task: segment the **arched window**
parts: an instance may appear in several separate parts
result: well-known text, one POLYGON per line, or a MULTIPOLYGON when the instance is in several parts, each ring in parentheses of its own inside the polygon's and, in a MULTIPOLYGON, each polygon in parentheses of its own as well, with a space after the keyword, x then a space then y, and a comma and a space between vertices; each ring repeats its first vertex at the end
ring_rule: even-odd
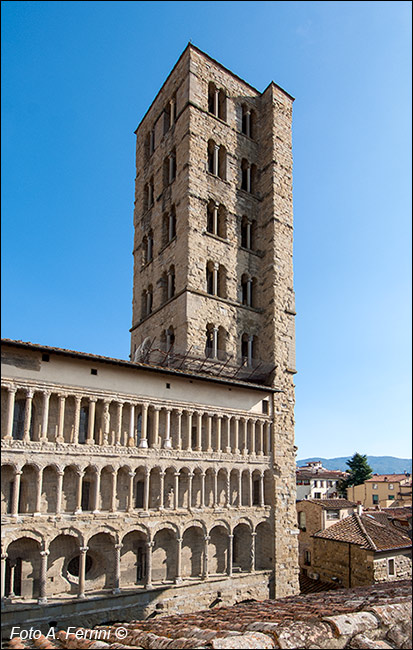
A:
POLYGON ((251 109, 244 104, 242 106, 242 133, 246 135, 251 138, 254 138, 255 132, 255 121, 256 123, 255 110, 251 109))
POLYGON ((244 273, 241 278, 240 302, 244 305, 251 307, 255 306, 256 279, 251 277, 246 273, 244 273))
POLYGON ((226 151, 225 147, 221 145, 217 145, 214 140, 208 140, 208 148, 207 152, 208 156, 208 169, 209 173, 219 177, 224 180, 226 179, 226 151))
POLYGON ((241 222, 241 247, 245 248, 249 250, 253 250, 254 248, 255 231, 256 227, 256 221, 252 220, 245 216, 243 216, 241 222))
POLYGON ((226 94, 224 90, 218 89, 214 83, 210 82, 208 86, 208 111, 213 115, 226 122, 226 94))
POLYGON ((224 206, 215 201, 211 199, 207 205, 207 232, 213 234, 222 238, 226 238, 226 210, 224 206))
POLYGON ((254 355, 254 348, 255 336, 245 333, 241 337, 241 354, 243 361, 246 365, 251 366, 253 361, 254 355))
POLYGON ((175 208, 173 205, 169 213, 165 213, 163 219, 163 240, 165 245, 173 240, 176 236, 176 215, 175 208))
POLYGON ((166 187, 174 181, 176 177, 176 152, 174 149, 164 160, 163 169, 163 173, 164 187, 166 187))
POLYGON ((167 298, 168 300, 174 296, 175 294, 175 268, 173 264, 169 269, 167 275, 167 298))

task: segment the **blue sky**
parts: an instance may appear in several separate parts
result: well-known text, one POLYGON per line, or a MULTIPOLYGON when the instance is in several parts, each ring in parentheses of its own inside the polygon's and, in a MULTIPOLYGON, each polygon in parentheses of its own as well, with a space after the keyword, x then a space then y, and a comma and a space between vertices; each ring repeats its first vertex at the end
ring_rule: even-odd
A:
POLYGON ((273 80, 295 97, 293 125, 294 154, 295 280, 297 314, 296 437, 299 457, 348 455, 355 452, 410 457, 411 387, 411 63, 411 2, 7 2, 2 3, 2 336, 128 359, 131 316, 135 128, 189 40, 261 91, 273 80))

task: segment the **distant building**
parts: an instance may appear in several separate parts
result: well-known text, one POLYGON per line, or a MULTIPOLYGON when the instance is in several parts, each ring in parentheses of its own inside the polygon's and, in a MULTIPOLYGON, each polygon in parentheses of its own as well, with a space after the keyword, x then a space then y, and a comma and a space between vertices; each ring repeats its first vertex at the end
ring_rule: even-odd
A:
POLYGON ((329 470, 323 467, 321 461, 314 461, 312 462, 307 462, 305 466, 296 470, 297 500, 311 498, 316 499, 335 498, 339 497, 338 483, 341 479, 346 477, 346 473, 338 470, 329 470))
POLYGON ((412 542, 409 537, 400 531, 388 520, 379 521, 371 514, 360 514, 354 513, 329 527, 314 534, 313 539, 313 547, 312 570, 324 581, 333 581, 345 587, 351 587, 372 584, 377 582, 403 580, 411 577, 412 570, 411 555, 412 542))
POLYGON ((412 503, 412 481, 410 473, 402 474, 390 474, 380 475, 376 474, 362 484, 347 489, 347 497, 351 500, 361 503, 364 508, 369 508, 374 506, 387 507, 394 505, 407 505, 412 503))
POLYGON ((297 514, 299 531, 299 563, 301 575, 313 577, 312 563, 313 553, 313 535, 318 532, 326 529, 354 512, 356 508, 356 504, 345 499, 307 499, 297 502, 297 514))

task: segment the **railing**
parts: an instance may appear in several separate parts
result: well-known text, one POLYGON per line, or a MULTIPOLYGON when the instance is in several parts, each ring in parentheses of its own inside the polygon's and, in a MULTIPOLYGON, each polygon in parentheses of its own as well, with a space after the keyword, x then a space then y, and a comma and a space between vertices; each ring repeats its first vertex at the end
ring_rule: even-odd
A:
POLYGON ((153 341, 142 344, 136 351, 134 361, 151 365, 198 373, 202 373, 250 382, 264 384, 269 382, 276 365, 255 358, 237 357, 229 355, 224 350, 218 350, 214 357, 212 349, 201 350, 192 345, 189 349, 179 349, 173 344, 166 351, 153 346, 153 341))

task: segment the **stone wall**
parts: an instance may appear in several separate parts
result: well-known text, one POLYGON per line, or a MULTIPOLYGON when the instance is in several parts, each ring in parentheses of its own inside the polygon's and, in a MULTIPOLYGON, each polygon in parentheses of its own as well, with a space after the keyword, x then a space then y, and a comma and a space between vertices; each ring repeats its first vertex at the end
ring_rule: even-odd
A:
POLYGON ((381 557, 374 560, 373 574, 375 582, 404 580, 412 577, 412 561, 411 552, 399 554, 396 555, 388 554, 385 557, 381 557), (394 575, 392 575, 389 569, 389 560, 393 560, 394 566, 394 575))

